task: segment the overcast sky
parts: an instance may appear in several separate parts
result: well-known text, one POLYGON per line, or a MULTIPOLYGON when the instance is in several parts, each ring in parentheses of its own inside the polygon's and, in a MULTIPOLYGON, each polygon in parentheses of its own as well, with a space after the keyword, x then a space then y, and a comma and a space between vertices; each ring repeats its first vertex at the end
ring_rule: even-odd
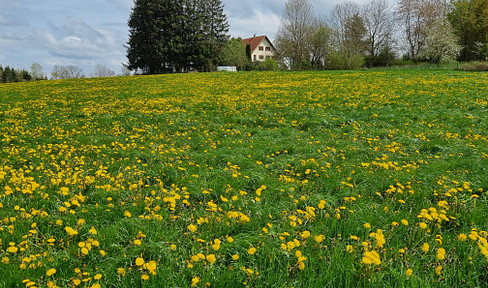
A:
MULTIPOLYGON (((39 1, 25 0, 0 0, 0 65, 30 70, 31 63, 36 62, 41 64, 46 74, 50 73, 52 66, 57 64, 66 65, 75 65, 81 67, 87 75, 92 73, 96 64, 105 64, 117 73, 121 73, 121 65, 126 62, 126 51, 123 45, 128 41, 128 28, 127 23, 134 0, 84 0, 80 1, 66 0, 43 0, 39 1)), ((246 38, 255 35, 266 35, 273 40, 279 26, 281 17, 286 0, 223 0, 225 7, 225 12, 229 20, 231 36, 246 38)), ((309 0, 318 16, 326 16, 334 5, 345 0, 309 0)), ((367 0, 356 0, 358 4, 367 0)))

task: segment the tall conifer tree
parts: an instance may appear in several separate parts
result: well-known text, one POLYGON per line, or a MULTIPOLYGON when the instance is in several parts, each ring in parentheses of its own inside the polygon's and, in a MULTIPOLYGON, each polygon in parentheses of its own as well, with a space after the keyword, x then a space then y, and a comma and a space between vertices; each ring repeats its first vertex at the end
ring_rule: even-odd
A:
POLYGON ((164 62, 164 51, 161 34, 159 27, 161 24, 161 1, 149 0, 136 0, 128 23, 129 27, 129 39, 127 48, 128 68, 131 70, 142 69, 146 73, 153 74, 161 72, 164 62))
POLYGON ((127 47, 127 54, 128 62, 127 66, 130 70, 141 69, 146 73, 152 74, 166 72, 183 72, 195 69, 206 71, 213 71, 217 63, 220 50, 228 39, 228 24, 221 0, 136 0, 129 20, 130 36, 127 47))

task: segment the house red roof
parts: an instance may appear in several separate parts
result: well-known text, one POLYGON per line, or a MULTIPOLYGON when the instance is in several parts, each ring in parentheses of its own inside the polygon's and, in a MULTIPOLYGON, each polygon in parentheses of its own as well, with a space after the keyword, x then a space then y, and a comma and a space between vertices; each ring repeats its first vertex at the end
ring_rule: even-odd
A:
POLYGON ((264 39, 267 39, 270 44, 271 42, 271 45, 274 49, 274 47, 272 43, 267 36, 263 35, 264 36, 257 36, 249 38, 243 39, 243 44, 247 46, 248 44, 251 45, 251 51, 254 51, 258 46, 264 39))

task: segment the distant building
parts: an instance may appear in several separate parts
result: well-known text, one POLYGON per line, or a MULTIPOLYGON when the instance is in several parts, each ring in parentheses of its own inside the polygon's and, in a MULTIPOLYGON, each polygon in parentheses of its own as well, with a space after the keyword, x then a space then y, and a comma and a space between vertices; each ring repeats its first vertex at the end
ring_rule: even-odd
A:
POLYGON ((237 67, 235 66, 218 66, 217 69, 217 71, 222 71, 233 72, 237 72, 237 67))
POLYGON ((251 58, 253 62, 261 61, 265 61, 267 59, 274 59, 276 56, 276 50, 272 43, 267 36, 255 36, 251 38, 247 38, 242 40, 245 46, 250 45, 251 47, 252 58, 251 58))

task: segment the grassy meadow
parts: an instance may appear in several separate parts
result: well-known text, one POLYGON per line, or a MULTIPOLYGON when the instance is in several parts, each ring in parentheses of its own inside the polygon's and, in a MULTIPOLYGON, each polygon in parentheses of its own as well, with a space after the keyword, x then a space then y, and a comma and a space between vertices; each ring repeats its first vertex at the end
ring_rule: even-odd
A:
POLYGON ((354 72, 279 72, 215 73, 82 79, 5 84, 0 87, 0 287, 474 287, 488 284, 488 74, 441 70, 379 70, 354 72))

